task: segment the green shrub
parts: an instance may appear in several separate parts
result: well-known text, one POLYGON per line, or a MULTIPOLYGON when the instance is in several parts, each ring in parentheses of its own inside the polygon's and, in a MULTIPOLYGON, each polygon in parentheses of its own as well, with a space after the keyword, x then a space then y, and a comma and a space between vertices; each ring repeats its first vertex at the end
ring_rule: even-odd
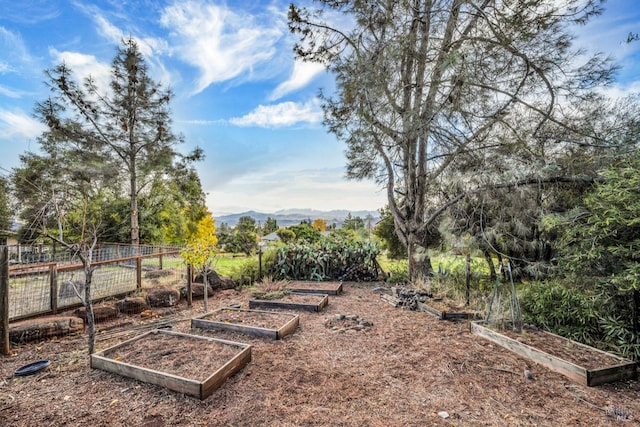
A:
MULTIPOLYGON (((232 266, 229 271, 229 276, 235 281, 244 285, 250 285, 259 279, 259 263, 258 256, 246 257, 239 263, 232 266)), ((277 250, 266 250, 262 256, 262 272, 263 276, 266 276, 274 262, 277 250)))
POLYGON ((289 279, 306 280, 371 280, 376 278, 375 267, 375 260, 380 250, 376 245, 358 241, 346 240, 334 237, 324 238, 316 243, 294 243, 278 248, 274 262, 270 267, 269 272, 275 280, 289 279))
POLYGON ((599 314, 597 298, 590 292, 574 287, 567 286, 559 281, 545 281, 543 282, 531 282, 521 291, 520 302, 525 322, 532 323, 544 329, 589 345, 597 345, 601 334, 599 323, 599 314))

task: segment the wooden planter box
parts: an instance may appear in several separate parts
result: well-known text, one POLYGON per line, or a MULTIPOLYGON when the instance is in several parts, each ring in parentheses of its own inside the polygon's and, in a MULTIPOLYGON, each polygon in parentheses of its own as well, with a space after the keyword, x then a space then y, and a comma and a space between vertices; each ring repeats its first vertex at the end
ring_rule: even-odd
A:
POLYGON ((270 338, 276 340, 281 339, 285 336, 294 332, 299 323, 299 316, 292 314, 266 311, 227 307, 220 309, 214 311, 192 319, 191 324, 191 328, 213 329, 243 333, 244 334, 270 338), (242 313, 246 313, 248 319, 252 316, 259 315, 267 319, 270 317, 276 320, 278 324, 273 327, 265 327, 252 324, 248 321, 247 323, 239 323, 217 319, 224 318, 225 311, 236 316, 242 316, 242 313), (282 322, 283 317, 286 321, 282 322))
POLYGON ((428 313, 434 316, 440 320, 468 320, 477 319, 476 315, 472 313, 462 312, 451 312, 441 311, 424 303, 417 303, 420 311, 428 313))
POLYGON ((294 293, 289 295, 291 298, 284 301, 279 299, 269 300, 253 299, 249 301, 249 308, 254 309, 258 308, 265 309, 276 309, 299 310, 315 312, 319 312, 328 305, 328 294, 322 294, 298 293, 294 293), (316 297, 317 302, 295 302, 295 296, 316 297))
POLYGON ((594 369, 588 369, 523 343, 494 331, 482 325, 485 321, 470 322, 471 332, 495 343, 517 354, 546 367, 551 370, 562 374, 576 382, 588 386, 595 386, 616 381, 636 378, 636 363, 589 346, 546 332, 550 337, 565 341, 585 352, 605 355, 616 362, 612 364, 594 369))
MULTIPOLYGON (((144 382, 159 385, 178 392, 198 398, 202 400, 208 397, 225 382, 228 378, 248 364, 251 360, 251 346, 247 344, 162 330, 153 330, 91 355, 90 364, 92 368, 99 369, 144 382), (156 347, 163 345, 163 350, 177 353, 176 358, 194 358, 199 360, 201 354, 216 350, 207 348, 213 343, 217 346, 222 345, 232 347, 234 355, 220 366, 209 365, 205 368, 214 371, 203 380, 192 379, 128 363, 125 356, 122 361, 109 357, 118 351, 133 346, 147 340, 152 347, 156 342, 156 347), (193 340, 198 340, 198 353, 184 352, 178 353, 180 346, 173 347, 169 350, 162 343, 158 343, 157 334, 169 335, 176 338, 180 341, 193 340)), ((149 365, 158 364, 157 360, 149 360, 149 365)))
POLYGON ((332 295, 336 295, 340 294, 343 290, 342 282, 324 282, 302 281, 292 281, 286 288, 292 292, 303 293, 325 294, 332 295))

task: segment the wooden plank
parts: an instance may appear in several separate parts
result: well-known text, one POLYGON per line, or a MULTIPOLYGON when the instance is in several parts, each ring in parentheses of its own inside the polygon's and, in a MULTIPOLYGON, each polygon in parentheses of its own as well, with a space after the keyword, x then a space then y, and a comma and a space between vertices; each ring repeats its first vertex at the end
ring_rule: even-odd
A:
POLYGON ((276 339, 281 339, 288 335, 293 333, 295 331, 299 324, 299 318, 300 317, 296 316, 290 320, 284 325, 280 328, 278 330, 276 339))
POLYGON ((635 378, 637 374, 636 367, 636 363, 626 360, 586 345, 569 340, 563 337, 555 336, 564 340, 569 341, 585 348, 585 350, 604 353, 608 356, 611 356, 624 362, 618 365, 591 370, 562 359, 493 331, 481 325, 481 322, 470 322, 470 328, 472 333, 489 340, 517 354, 525 357, 554 371, 562 374, 576 382, 588 386, 594 386, 623 379, 635 378))
POLYGON ((417 304, 418 308, 422 311, 430 314, 436 317, 437 319, 442 320, 442 312, 434 308, 427 305, 428 304, 418 302, 417 304))
POLYGON ((215 321, 206 319, 219 311, 226 310, 256 312, 269 315, 288 316, 284 313, 278 313, 261 310, 256 310, 227 307, 228 308, 219 309, 191 319, 191 328, 213 329, 236 332, 251 335, 270 338, 276 340, 280 339, 285 336, 293 332, 297 328, 300 318, 296 315, 291 314, 291 319, 286 322, 283 326, 277 329, 273 329, 215 321))
POLYGON ((285 302, 278 300, 264 300, 258 299, 249 301, 249 308, 252 309, 260 308, 267 309, 275 309, 298 310, 318 312, 328 305, 328 294, 314 294, 321 298, 317 304, 307 303, 285 302))
POLYGON ((589 386, 593 386, 629 379, 637 379, 637 364, 632 362, 628 362, 626 363, 606 368, 591 370, 587 370, 587 383, 589 386))
POLYGON ((241 352, 229 361, 222 367, 203 382, 201 389, 201 399, 205 399, 221 386, 231 376, 245 367, 252 359, 251 346, 246 346, 241 352))
POLYGON ((400 299, 392 295, 382 294, 380 294, 380 298, 394 307, 398 307, 400 304, 400 299))
POLYGON ((0 354, 7 356, 11 355, 10 344, 9 306, 9 257, 6 237, 0 235, 0 354))
POLYGON ((218 388, 232 375, 240 370, 251 361, 251 346, 246 344, 206 337, 198 336, 163 330, 154 330, 140 335, 104 350, 90 355, 90 366, 95 369, 99 369, 144 382, 159 385, 178 392, 203 399, 209 396, 218 388), (135 341, 147 338, 151 334, 165 334, 184 337, 205 342, 215 342, 234 346, 239 348, 239 352, 227 362, 203 381, 186 378, 168 373, 130 364, 112 359, 107 356, 116 350, 125 347, 135 341))
POLYGON ((302 293, 317 293, 333 295, 338 295, 343 292, 343 286, 342 282, 307 282, 295 281, 290 283, 287 289, 293 292, 302 293))
POLYGON ((446 312, 442 312, 441 316, 443 320, 467 320, 476 318, 475 314, 464 312, 458 312, 452 313, 446 312))

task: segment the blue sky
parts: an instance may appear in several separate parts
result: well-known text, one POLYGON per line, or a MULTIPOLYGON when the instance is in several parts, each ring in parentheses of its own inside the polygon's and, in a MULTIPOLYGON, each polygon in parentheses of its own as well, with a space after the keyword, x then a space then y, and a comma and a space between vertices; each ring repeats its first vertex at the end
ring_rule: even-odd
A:
MULTIPOLYGON (((19 164, 18 156, 26 151, 37 150, 36 138, 43 128, 32 116, 34 104, 47 96, 43 71, 64 61, 79 75, 89 74, 106 82, 117 44, 124 37, 133 36, 139 43, 155 80, 172 89, 175 95, 172 105, 175 132, 183 134, 186 142, 182 148, 185 153, 197 145, 205 150, 206 160, 197 166, 209 208, 215 215, 252 209, 266 213, 291 208, 375 210, 385 205, 385 193, 372 182, 345 181, 344 145, 324 130, 317 94, 320 88, 329 92, 333 89, 332 77, 317 66, 295 62, 291 48, 294 41, 287 28, 286 14, 289 1, 229 0, 187 0, 165 1, 143 0, 63 1, 41 0, 0 0, 0 176, 19 164)), ((604 14, 585 26, 576 28, 578 46, 608 53, 623 67, 614 86, 607 90, 616 96, 640 90, 640 42, 625 43, 628 33, 640 33, 640 0, 609 0, 604 14)))

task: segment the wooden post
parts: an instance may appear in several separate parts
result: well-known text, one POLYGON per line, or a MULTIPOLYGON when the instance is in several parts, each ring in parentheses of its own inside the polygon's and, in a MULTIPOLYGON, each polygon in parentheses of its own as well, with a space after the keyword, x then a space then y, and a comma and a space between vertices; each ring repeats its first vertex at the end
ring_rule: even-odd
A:
POLYGON ((141 291, 142 289, 142 259, 139 255, 137 258, 136 256, 136 277, 137 291, 141 291))
POLYGON ((9 268, 9 257, 6 237, 0 236, 0 351, 4 356, 10 356, 9 325, 9 268))
POLYGON ((57 271, 56 264, 51 264, 49 268, 50 288, 50 307, 53 313, 53 314, 57 314, 58 306, 58 292, 57 271))
POLYGON ((159 251, 159 270, 162 270, 163 268, 163 248, 164 247, 160 246, 159 251))
POLYGON ((188 307, 191 307, 192 305, 192 266, 188 264, 187 269, 187 291, 186 289, 187 295, 187 303, 188 307))

